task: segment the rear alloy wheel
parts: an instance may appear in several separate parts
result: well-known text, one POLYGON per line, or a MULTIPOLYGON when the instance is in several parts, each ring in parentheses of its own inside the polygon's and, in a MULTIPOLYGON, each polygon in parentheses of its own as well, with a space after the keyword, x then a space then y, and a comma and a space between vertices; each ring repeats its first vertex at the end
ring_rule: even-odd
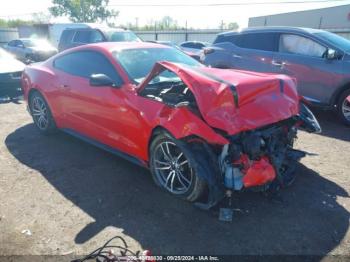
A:
POLYGON ((190 150, 186 149, 172 137, 166 134, 158 136, 152 141, 150 155, 151 153, 151 171, 156 184, 168 192, 189 201, 195 201, 201 196, 205 188, 205 182, 196 175, 195 164, 195 160, 190 150))
POLYGON ((33 118, 33 120, 36 126, 42 133, 47 134, 52 133, 56 128, 56 126, 51 114, 51 112, 48 106, 48 105, 42 95, 37 92, 36 92, 30 96, 30 111, 33 118))
POLYGON ((343 93, 340 97, 337 107, 338 111, 338 114, 343 123, 350 126, 350 90, 347 90, 343 92, 343 93))

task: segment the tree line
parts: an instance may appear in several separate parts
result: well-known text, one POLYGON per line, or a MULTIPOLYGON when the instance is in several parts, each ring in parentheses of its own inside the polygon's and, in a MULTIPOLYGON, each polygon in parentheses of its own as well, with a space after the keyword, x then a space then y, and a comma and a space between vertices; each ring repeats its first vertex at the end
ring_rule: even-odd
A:
MULTIPOLYGON (((40 13, 34 13, 31 20, 13 19, 0 19, 0 27, 17 27, 23 25, 29 25, 47 23, 50 21, 51 17, 59 17, 63 16, 68 17, 70 21, 80 23, 87 23, 104 22, 112 26, 117 26, 116 21, 119 14, 119 11, 109 8, 109 0, 52 0, 52 5, 49 9, 50 14, 40 13)), ((135 22, 130 22, 123 25, 118 24, 119 27, 123 27, 135 30, 177 30, 194 29, 185 25, 179 25, 178 21, 169 16, 165 16, 158 20, 153 20, 141 26, 138 23, 138 18, 135 18, 135 22)), ((234 22, 225 23, 223 20, 217 27, 223 30, 233 30, 238 29, 238 24, 234 22)))

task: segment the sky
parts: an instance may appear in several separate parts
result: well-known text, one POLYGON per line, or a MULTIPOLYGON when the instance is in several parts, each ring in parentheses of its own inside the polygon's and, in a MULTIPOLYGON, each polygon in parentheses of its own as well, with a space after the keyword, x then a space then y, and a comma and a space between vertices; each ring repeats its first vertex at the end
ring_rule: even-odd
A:
MULTIPOLYGON (((148 24, 160 19, 165 16, 170 16, 177 20, 179 26, 183 26, 187 25, 189 27, 205 29, 214 28, 218 28, 223 21, 224 23, 237 22, 241 28, 247 27, 249 17, 281 13, 327 7, 348 4, 350 4, 350 0, 336 0, 332 1, 324 0, 268 0, 264 1, 260 0, 166 0, 110 0, 109 4, 111 8, 119 11, 119 15, 115 22, 117 25, 131 23, 141 25, 148 24), (303 3, 290 3, 292 2, 305 2, 303 3)), ((0 0, 0 18, 11 19, 31 19, 32 13, 41 12, 49 14, 48 9, 51 5, 51 0, 0 0)), ((50 22, 68 22, 67 18, 55 18, 50 22)))

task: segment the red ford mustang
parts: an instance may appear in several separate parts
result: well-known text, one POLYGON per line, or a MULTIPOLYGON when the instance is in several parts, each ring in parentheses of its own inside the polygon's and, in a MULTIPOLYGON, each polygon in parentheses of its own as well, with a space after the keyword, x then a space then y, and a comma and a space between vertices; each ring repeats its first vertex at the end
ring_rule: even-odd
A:
POLYGON ((57 55, 44 62, 26 67, 22 80, 25 97, 35 124, 41 132, 47 134, 59 129, 90 142, 107 150, 150 169, 156 184, 171 193, 190 201, 197 201, 207 188, 209 192, 207 203, 201 206, 208 209, 222 199, 226 192, 252 187, 266 189, 288 184, 293 180, 295 163, 303 156, 303 152, 292 149, 298 128, 302 128, 310 132, 320 132, 319 124, 310 111, 299 100, 294 80, 286 76, 233 70, 208 68, 179 51, 167 46, 149 43, 99 43, 71 49, 57 55))

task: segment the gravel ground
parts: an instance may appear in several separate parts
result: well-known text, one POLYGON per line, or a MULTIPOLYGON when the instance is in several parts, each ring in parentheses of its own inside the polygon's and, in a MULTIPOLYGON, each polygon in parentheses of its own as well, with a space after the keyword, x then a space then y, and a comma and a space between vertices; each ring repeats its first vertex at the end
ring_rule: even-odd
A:
POLYGON ((113 235, 123 235, 133 250, 150 249, 156 254, 200 254, 307 255, 350 255, 349 213, 350 209, 350 129, 334 121, 332 113, 317 113, 324 133, 317 135, 300 132, 297 147, 316 155, 306 157, 298 167, 298 178, 293 186, 283 190, 278 198, 269 199, 258 193, 246 192, 235 195, 233 203, 235 208, 233 223, 221 223, 214 214, 198 210, 190 204, 164 193, 154 185, 148 171, 67 135, 62 133, 47 137, 39 134, 33 125, 23 102, 11 103, 0 104, 0 244, 0 255, 74 255, 85 254, 100 246, 113 235))

